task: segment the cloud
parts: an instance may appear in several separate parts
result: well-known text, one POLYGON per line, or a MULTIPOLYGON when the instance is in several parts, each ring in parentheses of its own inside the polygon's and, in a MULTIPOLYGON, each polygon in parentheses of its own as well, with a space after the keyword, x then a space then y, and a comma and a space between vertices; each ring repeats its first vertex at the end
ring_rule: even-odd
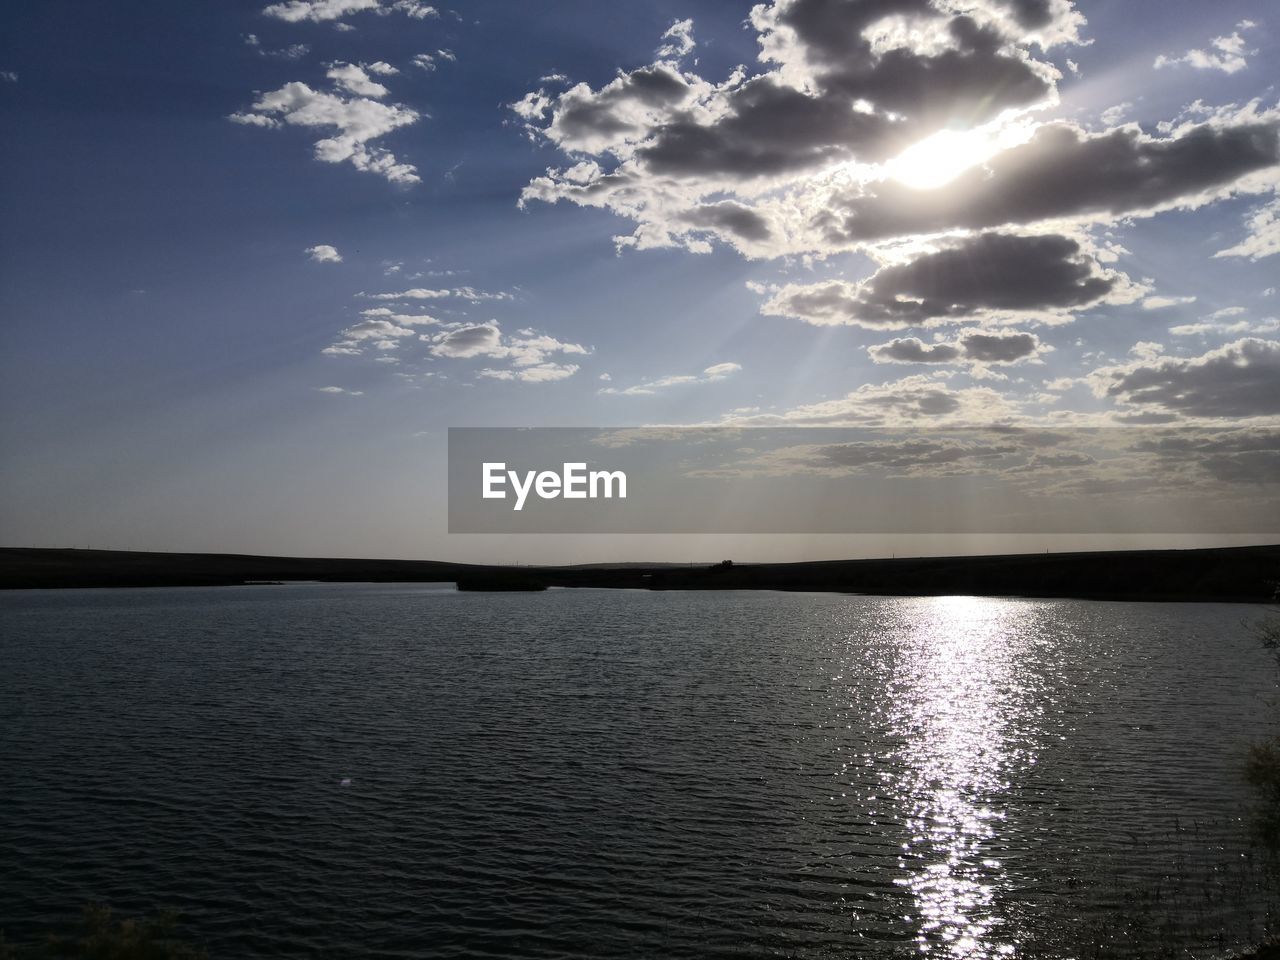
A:
POLYGON ((361 311, 362 320, 342 330, 337 341, 323 349, 322 354, 333 356, 359 356, 368 348, 385 351, 399 348, 404 338, 417 335, 413 327, 442 325, 436 318, 425 314, 399 314, 387 308, 371 308, 361 311))
POLYGON ((389 9, 404 13, 412 19, 438 19, 440 15, 437 8, 414 0, 396 0, 389 9))
POLYGON ((965 172, 942 191, 919 191, 889 180, 833 193, 814 223, 829 245, 839 246, 909 235, 1066 219, 1082 222, 1108 222, 1122 216, 1143 215, 1180 207, 1195 207, 1229 191, 1242 177, 1280 164, 1280 128, 1273 110, 1260 121, 1226 125, 1212 121, 1193 126, 1167 138, 1152 138, 1133 125, 1093 135, 1068 122, 1042 124, 1028 142, 991 157, 984 166, 965 172))
POLYGON ((436 289, 426 288, 412 288, 400 291, 376 294, 362 294, 369 299, 389 301, 396 300, 413 300, 436 299, 455 297, 475 303, 486 301, 501 301, 514 299, 512 294, 504 291, 492 292, 479 291, 472 287, 465 287, 436 289))
POLYGON ((904 338, 873 346, 868 348, 868 353, 875 363, 953 363, 964 355, 961 347, 952 343, 927 344, 916 338, 904 338))
POLYGON ((1280 320, 1269 318, 1256 323, 1248 320, 1235 320, 1231 319, 1247 312, 1244 308, 1232 307, 1217 311, 1196 323, 1174 326, 1170 328, 1170 333, 1175 336, 1208 335, 1230 335, 1246 333, 1270 333, 1280 328, 1280 320))
POLYGON ((456 61, 456 55, 447 49, 439 49, 434 54, 428 53, 421 53, 414 56, 412 60, 415 66, 428 72, 432 72, 436 70, 440 60, 452 62, 456 61))
MULTIPOLYGON (((798 125, 810 124, 817 143, 825 145, 833 128, 879 123, 845 104, 831 117, 799 102, 804 93, 760 81, 740 95, 756 97, 761 111, 769 101, 771 118, 759 126, 760 143, 723 150, 700 135, 673 124, 664 135, 682 138, 690 170, 679 169, 671 152, 659 159, 660 141, 650 140, 611 166, 604 158, 553 169, 529 182, 520 203, 564 201, 611 210, 637 223, 634 233, 618 243, 642 249, 678 245, 697 251, 708 249, 708 239, 720 239, 751 258, 853 250, 907 236, 1044 223, 1103 223, 1175 209, 1191 209, 1228 195, 1270 189, 1277 177, 1266 172, 1280 162, 1279 112, 1248 106, 1231 115, 1170 128, 1168 137, 1152 137, 1132 125, 1094 134, 1066 121, 971 135, 954 134, 911 163, 934 177, 934 156, 956 154, 971 156, 969 169, 959 171, 940 189, 922 189, 892 176, 904 157, 878 156, 874 167, 840 167, 839 154, 823 146, 804 164, 796 158, 808 140, 798 125), (730 222, 708 222, 690 214, 711 200, 732 203, 768 228, 744 235, 730 222), (758 169, 761 182, 751 182, 740 168, 743 163, 758 169)), ((609 110, 604 115, 569 109, 563 102, 577 87, 562 95, 558 109, 547 95, 534 94, 513 107, 530 117, 553 111, 553 121, 542 131, 567 149, 602 157, 610 136, 631 136, 625 131, 637 126, 623 111, 609 110), (573 128, 559 126, 574 117, 573 128)), ((682 105, 678 111, 700 115, 682 105)))
POLYGON ((657 49, 656 54, 659 59, 673 59, 678 60, 688 54, 695 48, 696 44, 693 38, 693 22, 691 18, 674 22, 662 36, 663 44, 657 49))
POLYGON ((317 392, 333 395, 342 395, 356 397, 363 395, 363 391, 351 390, 337 386, 326 386, 314 388, 317 392))
POLYGON ((1034 334, 1022 332, 989 333, 972 330, 952 340, 927 344, 916 338, 898 339, 868 348, 868 354, 875 363, 911 363, 944 364, 968 363, 980 366, 1013 364, 1037 359, 1050 349, 1034 334))
POLYGON ((331 64, 326 74, 328 78, 334 81, 336 86, 358 96, 380 98, 385 97, 389 92, 387 87, 371 79, 364 66, 341 62, 331 64))
POLYGON ((1280 253, 1280 200, 1274 200, 1269 203, 1256 209, 1246 222, 1251 234, 1247 238, 1235 246, 1214 253, 1214 258, 1231 257, 1245 257, 1252 261, 1280 253))
POLYGON ((913 376, 882 384, 864 384, 840 398, 802 405, 781 413, 756 413, 726 417, 725 425, 758 426, 864 425, 871 426, 933 423, 986 425, 1011 418, 1019 412, 1017 406, 997 391, 985 386, 955 389, 947 385, 943 374, 913 376))
POLYGON ((1079 240, 1059 235, 1025 236, 989 232, 960 240, 934 252, 925 253, 908 262, 883 267, 864 281, 832 280, 809 284, 788 284, 776 290, 760 309, 765 315, 794 317, 816 325, 857 325, 873 329, 892 329, 959 321, 990 314, 1011 316, 1075 310, 1102 302, 1130 302, 1141 292, 1124 274, 1101 267, 1095 254, 1085 249, 1079 240))
POLYGON ((1280 414, 1280 342, 1255 338, 1243 338, 1193 358, 1159 356, 1140 359, 1128 364, 1102 368, 1088 375, 1095 396, 1117 400, 1128 407, 1193 418, 1241 418, 1280 414))
POLYGON ((1142 302, 1142 310, 1153 311, 1179 305, 1194 303, 1197 296, 1167 296, 1157 295, 1144 298, 1142 302))
POLYGON ((1124 102, 1114 105, 1102 111, 1099 116, 1103 124, 1108 127, 1113 127, 1120 123, 1132 108, 1134 104, 1130 101, 1124 101, 1124 102))
POLYGON ((320 22, 338 19, 352 13, 378 9, 380 5, 380 0, 286 0, 286 2, 271 4, 262 10, 263 15, 290 22, 320 22))
POLYGON ((684 375, 671 375, 651 380, 623 389, 607 387, 598 391, 602 395, 643 396, 652 395, 671 387, 718 382, 742 371, 741 365, 733 362, 723 362, 705 368, 700 374, 684 375))
POLYGON ((396 0, 388 5, 379 0, 287 0, 268 6, 262 10, 263 15, 290 22, 323 22, 337 20, 354 13, 373 11, 383 15, 393 12, 401 12, 415 19, 438 18, 438 11, 433 7, 414 0, 396 0))
POLYGON ((497 356, 501 350, 501 333, 498 323, 494 323, 458 326, 445 333, 432 336, 430 352, 435 356, 462 359, 480 356, 497 356))
POLYGON ((343 258, 336 248, 330 245, 324 244, 320 244, 307 248, 305 252, 308 253, 313 261, 324 263, 333 263, 342 262, 343 258))
MULTIPOLYGON (((532 132, 567 151, 611 158, 619 163, 593 191, 576 190, 555 171, 531 184, 524 199, 593 201, 603 193, 644 193, 627 189, 643 181, 675 177, 688 202, 720 190, 769 188, 780 178, 804 175, 845 162, 881 162, 932 133, 958 125, 973 128, 1015 111, 1052 102, 1057 68, 1029 57, 1025 43, 1049 44, 1072 39, 1083 20, 1066 1, 1046 4, 1047 16, 1035 27, 1008 3, 970 3, 961 15, 921 0, 881 0, 863 5, 822 0, 781 0, 756 6, 751 15, 765 69, 751 77, 741 68, 719 84, 682 69, 678 59, 691 49, 692 22, 680 21, 670 29, 654 63, 623 74, 596 90, 581 82, 556 95, 539 88, 511 106, 532 132)), ((613 205, 623 213, 627 202, 619 195, 613 205)))
POLYGON ((1257 25, 1246 20, 1238 23, 1234 32, 1228 35, 1213 38, 1210 42, 1210 50, 1192 49, 1180 56, 1158 55, 1153 65, 1156 69, 1181 64, 1186 64, 1198 69, 1218 70, 1228 74, 1235 73, 1248 67, 1247 56, 1257 52, 1247 50, 1241 33, 1257 25))
POLYGON ((296 60, 306 55, 310 49, 309 45, 302 43, 296 43, 283 48, 271 50, 263 47, 259 38, 254 34, 249 34, 243 37, 245 44, 253 49, 261 57, 285 60, 296 60))
POLYGON ((336 130, 335 135, 315 142, 315 159, 330 163, 349 162, 359 170, 375 173, 394 183, 410 184, 421 182, 413 165, 399 162, 392 153, 369 142, 404 126, 417 122, 419 114, 408 107, 381 103, 365 97, 344 98, 340 95, 314 90, 304 83, 292 81, 277 90, 260 95, 248 112, 233 113, 229 119, 237 123, 275 128, 283 124, 306 127, 330 127, 336 130))
MULTIPOLYGON (((560 201, 609 210, 633 223, 631 234, 614 238, 619 247, 642 249, 677 246, 704 253, 718 240, 753 258, 863 250, 906 236, 1037 225, 1062 233, 1066 224, 1109 223, 1172 209, 1191 209, 1225 196, 1271 189, 1280 157, 1280 111, 1253 104, 1214 110, 1195 103, 1183 119, 1160 126, 1161 136, 1149 135, 1133 124, 1093 132, 1067 121, 1036 123, 1031 112, 1056 105, 1059 70, 1032 54, 1060 44, 1078 43, 1084 19, 1067 0, 877 0, 861 3, 826 0, 776 0, 755 5, 749 20, 761 49, 757 68, 737 68, 722 80, 703 76, 674 57, 684 45, 663 44, 655 62, 621 73, 602 85, 542 86, 509 105, 533 139, 558 146, 566 162, 529 181, 520 204, 560 201)), ((1117 123, 1122 115, 1113 109, 1103 122, 1117 123)))
POLYGON ((578 365, 572 364, 543 363, 517 370, 485 368, 479 371, 479 376, 493 379, 531 383, 552 382, 569 378, 580 369, 578 365))
POLYGON ((531 329, 521 329, 513 336, 504 335, 497 321, 477 324, 441 324, 441 332, 424 334, 419 338, 427 344, 430 355, 437 358, 461 360, 480 358, 506 361, 509 366, 502 368, 490 367, 480 370, 477 375, 489 379, 534 383, 553 382, 570 377, 580 369, 577 364, 562 362, 565 355, 587 355, 590 351, 580 344, 564 342, 531 329))
POLYGON ((424 325, 437 325, 441 322, 435 317, 425 314, 401 314, 383 306, 375 308, 369 308, 361 311, 361 315, 367 318, 385 319, 391 322, 407 326, 424 325))

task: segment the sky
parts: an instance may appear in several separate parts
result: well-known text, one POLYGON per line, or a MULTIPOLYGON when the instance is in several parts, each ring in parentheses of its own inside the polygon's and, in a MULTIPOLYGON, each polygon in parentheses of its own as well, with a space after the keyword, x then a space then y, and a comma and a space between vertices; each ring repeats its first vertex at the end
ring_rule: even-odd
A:
MULTIPOLYGON (((1098 546, 1097 538, 449 536, 444 502, 449 427, 806 426, 1189 426, 1252 449, 1252 469, 1280 468, 1275 445, 1257 452, 1280 414, 1280 55, 1274 6, 1256 2, 1071 3, 1066 0, 665 0, 647 3, 375 0, 85 4, 49 0, 0 12, 0 543, 19 545, 518 561, 750 559, 1098 546)), ((1118 545, 1189 545, 1243 538, 1146 538, 1118 545)))

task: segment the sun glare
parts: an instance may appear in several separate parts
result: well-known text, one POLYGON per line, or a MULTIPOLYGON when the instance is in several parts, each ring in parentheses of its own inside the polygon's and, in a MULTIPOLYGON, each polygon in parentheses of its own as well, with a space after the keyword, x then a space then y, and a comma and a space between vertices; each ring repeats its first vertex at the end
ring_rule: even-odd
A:
POLYGON ((999 147, 997 140, 984 131, 959 131, 943 130, 907 148, 887 165, 891 176, 907 186, 916 189, 934 189, 945 185, 965 171, 989 158, 999 147))

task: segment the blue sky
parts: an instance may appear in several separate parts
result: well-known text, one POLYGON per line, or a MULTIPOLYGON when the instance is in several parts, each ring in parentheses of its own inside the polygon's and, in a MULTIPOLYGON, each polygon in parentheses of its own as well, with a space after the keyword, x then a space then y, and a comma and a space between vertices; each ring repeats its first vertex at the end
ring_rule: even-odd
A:
MULTIPOLYGON (((627 551, 618 544, 543 541, 514 547, 443 534, 444 437, 447 427, 680 423, 928 422, 929 418, 1058 423, 1166 422, 1237 429, 1280 415, 1276 26, 1268 3, 1068 3, 1063 0, 889 0, 873 18, 859 2, 656 2, 643 4, 298 0, 280 4, 50 3, 6 7, 0 39, 3 246, 0 347, 4 543, 373 555, 595 559, 627 551), (939 77, 960 61, 962 82, 939 77), (767 98, 795 98, 770 113, 767 98)), ((747 552, 801 555, 808 541, 756 540, 747 552)), ((667 540, 630 546, 652 556, 696 547, 667 540)))

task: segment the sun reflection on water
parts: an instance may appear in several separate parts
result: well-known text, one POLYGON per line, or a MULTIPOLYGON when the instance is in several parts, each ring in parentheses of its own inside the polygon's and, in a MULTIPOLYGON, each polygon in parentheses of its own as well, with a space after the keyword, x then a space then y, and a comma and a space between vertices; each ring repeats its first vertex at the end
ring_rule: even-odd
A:
POLYGON ((989 598, 947 597, 914 602, 900 640, 899 668, 888 710, 902 744, 895 766, 909 835, 901 850, 902 885, 910 891, 918 914, 920 953, 939 957, 978 958, 1008 957, 1016 954, 1016 943, 998 908, 997 896, 1005 881, 1005 867, 997 856, 1011 777, 1034 760, 1026 736, 1035 711, 1026 673, 1018 666, 1025 649, 1025 604, 989 598))

